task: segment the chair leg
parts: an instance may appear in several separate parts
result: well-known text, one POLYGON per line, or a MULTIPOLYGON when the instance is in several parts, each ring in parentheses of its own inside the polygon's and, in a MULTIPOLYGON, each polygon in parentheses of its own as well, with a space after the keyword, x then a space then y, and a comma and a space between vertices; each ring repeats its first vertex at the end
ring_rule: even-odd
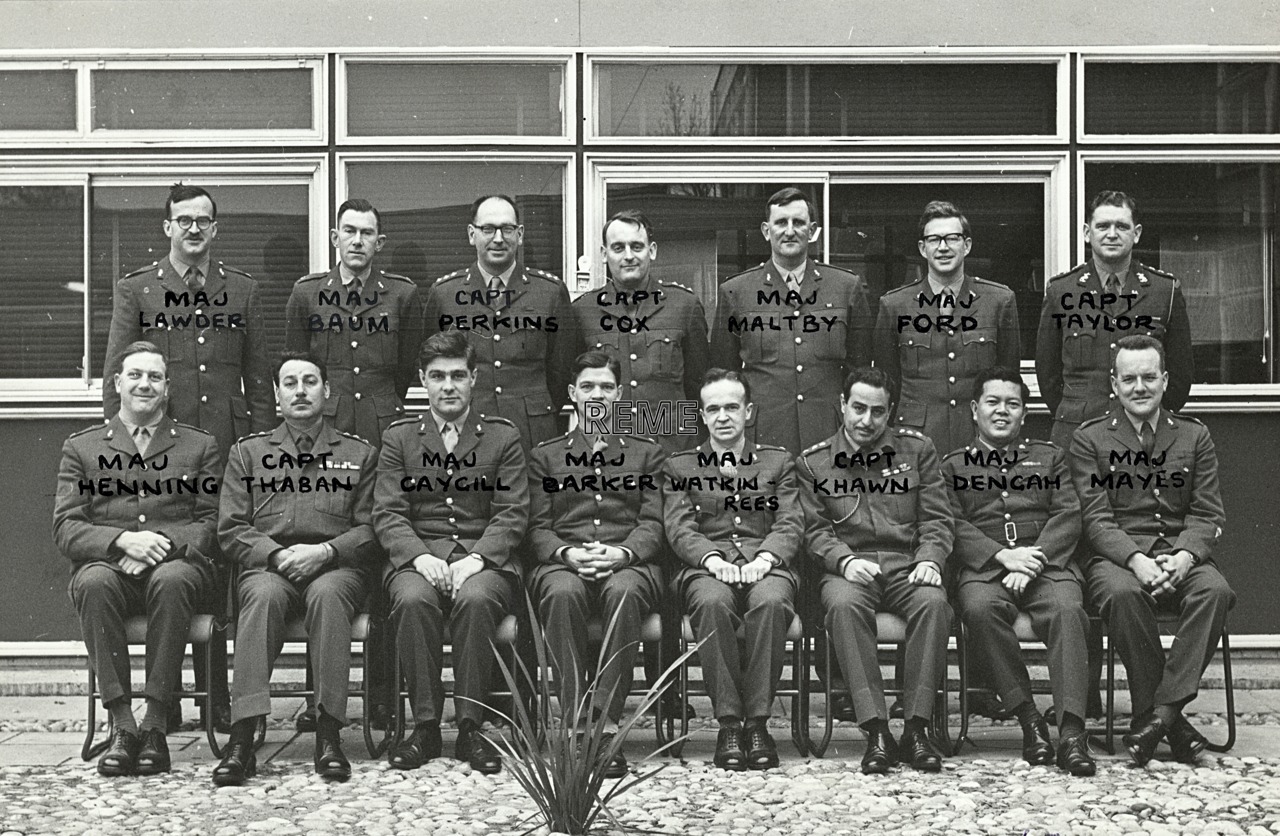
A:
MULTIPOLYGON (((205 717, 206 738, 213 756, 220 759, 223 755, 223 748, 219 743, 216 736, 217 726, 217 711, 216 706, 220 704, 222 693, 215 683, 219 681, 225 686, 226 678, 225 673, 227 665, 225 628, 215 623, 203 656, 204 679, 209 690, 205 700, 205 707, 208 712, 205 717), (219 665, 223 671, 220 677, 217 671, 219 665)), ((200 663, 196 661, 196 670, 200 670, 200 663)))
POLYGON ((824 681, 826 705, 825 704, 824 732, 819 742, 815 745, 810 737, 809 744, 810 753, 817 758, 823 758, 833 735, 833 721, 832 706, 833 694, 832 683, 833 677, 830 636, 827 636, 824 645, 825 677, 824 681))
POLYGON ((1115 754, 1114 733, 1115 693, 1115 649, 1112 631, 1108 628, 1106 659, 1107 657, 1107 685, 1105 731, 1105 750, 1110 754, 1115 754))
MULTIPOLYGON (((665 733, 664 724, 666 719, 663 702, 667 691, 665 686, 659 694, 655 707, 655 737, 658 747, 665 746, 669 739, 665 733)), ((662 650, 662 639, 658 642, 644 645, 643 652, 648 656, 652 651, 656 657, 656 668, 660 672, 666 669, 664 665, 665 659, 662 650)))
POLYGON ((88 669, 87 729, 86 736, 82 745, 81 756, 83 761, 88 761, 104 751, 110 741, 95 745, 94 742, 96 727, 96 700, 97 696, 96 689, 96 675, 90 663, 88 669))
MULTIPOLYGON (((677 741, 668 751, 669 756, 680 759, 689 731, 689 721, 688 714, 684 707, 688 704, 689 694, 689 667, 691 663, 691 658, 685 658, 679 669, 679 694, 680 706, 678 710, 680 715, 679 721, 680 733, 677 741)), ((680 656, 684 656, 688 651, 688 643, 684 640, 683 629, 683 617, 681 617, 680 628, 681 632, 678 646, 680 656)))
POLYGON ((965 742, 969 742, 974 748, 978 748, 969 736, 969 716, 968 709, 969 695, 967 645, 967 633, 962 621, 957 631, 957 661, 959 684, 959 696, 960 726, 952 755, 959 755, 965 742))
POLYGON ((808 677, 801 675, 804 655, 804 636, 792 643, 791 663, 792 667, 792 690, 796 692, 791 699, 791 733, 793 743, 801 756, 808 755, 807 724, 807 700, 804 680, 808 677))
POLYGON ((393 733, 393 725, 389 724, 381 742, 374 742, 371 721, 371 705, 373 698, 374 677, 370 673, 370 664, 377 664, 376 654, 382 650, 380 646, 367 641, 362 644, 363 669, 360 694, 362 699, 362 719, 364 742, 370 757, 376 759, 381 757, 388 747, 393 733))
POLYGON ((1236 725, 1234 692, 1229 631, 1224 627, 1220 644, 1223 665, 1228 735, 1225 743, 1219 744, 1210 743, 1208 747, 1211 751, 1222 753, 1230 751, 1234 746, 1236 739, 1236 725))

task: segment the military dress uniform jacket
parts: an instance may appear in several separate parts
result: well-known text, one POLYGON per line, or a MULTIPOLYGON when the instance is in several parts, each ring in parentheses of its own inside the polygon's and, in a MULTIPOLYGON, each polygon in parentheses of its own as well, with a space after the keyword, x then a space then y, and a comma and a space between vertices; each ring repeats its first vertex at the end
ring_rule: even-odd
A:
POLYGON ((104 414, 109 418, 119 411, 120 400, 114 386, 114 375, 119 371, 124 348, 137 340, 149 340, 165 353, 170 384, 169 414, 179 422, 197 426, 215 435, 220 453, 225 453, 240 436, 270 429, 275 423, 275 400, 258 284, 247 274, 217 262, 204 281, 203 297, 192 293, 167 256, 158 263, 128 275, 116 283, 103 379, 104 414))
POLYGON ((1157 539, 1171 543, 1173 552, 1184 548, 1203 561, 1210 561, 1225 520, 1214 445, 1207 428, 1196 419, 1161 409, 1155 429, 1154 450, 1148 465, 1141 441, 1121 409, 1082 425, 1073 436, 1070 459, 1073 480, 1082 503, 1084 530, 1095 555, 1104 556, 1123 568, 1134 553, 1149 554, 1157 539))
POLYGON ((956 583, 997 581, 1006 571, 995 559, 995 554, 1004 548, 1038 546, 1049 561, 1040 576, 1056 580, 1068 577, 1083 580, 1074 558, 1081 531, 1081 510, 1064 451, 1050 442, 1025 438, 1011 445, 1008 451, 993 451, 976 441, 949 454, 941 465, 955 520, 955 546, 949 568, 956 583))
POLYGON ((1187 400, 1193 375, 1192 343, 1188 316, 1177 278, 1134 261, 1122 283, 1123 298, 1101 308, 1103 277, 1098 276, 1092 260, 1050 279, 1043 303, 1036 346, 1036 373, 1041 393, 1056 420, 1074 424, 1103 415, 1116 406, 1109 379, 1118 339, 1135 334, 1146 334, 1162 341, 1169 381, 1163 404, 1170 410, 1180 410, 1187 400))
POLYGON ((938 451, 951 451, 971 440, 974 430, 970 408, 974 379, 978 373, 995 365, 1018 370, 1021 353, 1017 307, 1014 292, 1003 285, 966 275, 958 291, 955 307, 930 304, 932 293, 927 277, 882 295, 874 336, 874 364, 890 374, 898 387, 896 424, 911 427, 930 438, 938 451), (954 316, 954 324, 940 331, 935 327, 939 316, 954 316), (921 315, 928 315, 930 327, 922 332, 914 324, 921 315), (964 331, 962 318, 971 316, 973 327, 964 331), (910 323, 900 328, 901 317, 907 317, 910 323))
POLYGON ((402 419, 386 431, 380 453, 374 503, 374 530, 394 569, 410 566, 416 557, 425 553, 452 563, 475 551, 485 559, 487 567, 523 575, 516 551, 526 534, 529 500, 526 460, 517 431, 506 419, 477 414, 473 406, 452 454, 447 454, 432 414, 402 419))
POLYGON ((505 296, 489 300, 486 281, 477 263, 436 280, 425 296, 425 336, 453 328, 465 332, 477 354, 478 377, 473 390, 472 409, 488 415, 499 415, 516 424, 526 451, 535 444, 558 435, 558 407, 566 401, 570 367, 574 357, 573 323, 569 295, 563 282, 554 275, 516 263, 505 296))
POLYGON ((795 453, 832 434, 839 426, 836 404, 847 371, 870 362, 870 335, 871 315, 862 278, 846 271, 809 260, 797 301, 770 260, 729 279, 719 287, 719 302, 711 333, 712 365, 745 372, 757 407, 754 425, 748 427, 748 436, 758 443, 782 446, 795 453))
MULTIPOLYGON (((893 572, 929 560, 944 569, 954 541, 952 512, 933 443, 916 431, 905 428, 887 431, 871 453, 881 454, 866 467, 854 463, 855 450, 842 429, 832 437, 805 450, 798 459, 799 494, 805 516, 807 553, 829 573, 841 575, 845 558, 851 554, 877 563, 884 572, 893 572)), ((872 458, 866 453, 859 461, 872 458)))
POLYGON ((289 349, 312 352, 326 364, 331 393, 324 412, 338 431, 354 433, 377 447, 384 429, 403 416, 406 392, 418 379, 417 357, 423 338, 423 312, 418 289, 412 279, 383 271, 371 271, 361 292, 344 288, 338 266, 327 272, 311 274, 297 280, 286 306, 286 344, 289 349))
POLYGON ((244 568, 267 568, 271 553, 300 544, 332 543, 338 566, 367 570, 381 555, 372 527, 372 509, 377 460, 376 449, 356 436, 336 431, 326 420, 315 438, 309 462, 299 465, 299 453, 287 424, 281 423, 274 431, 244 437, 231 450, 224 480, 217 532, 224 555, 244 568), (318 489, 321 481, 331 489, 318 489))
POLYGON ((796 564, 804 535, 804 515, 800 505, 793 456, 781 447, 746 442, 741 458, 725 471, 737 473, 731 477, 722 472, 716 455, 708 443, 668 458, 663 473, 663 505, 666 533, 677 558, 684 564, 677 579, 678 588, 695 576, 711 574, 701 564, 706 555, 714 550, 723 553, 727 561, 743 566, 765 550, 783 561, 769 573, 782 575, 798 586, 799 568, 796 564))
POLYGON ((107 423, 74 434, 64 442, 54 509, 53 532, 56 547, 77 567, 89 562, 106 562, 114 566, 124 552, 112 545, 123 532, 152 531, 164 534, 174 546, 167 559, 189 558, 204 571, 206 582, 212 582, 218 507, 219 456, 213 436, 198 428, 162 418, 144 456, 140 456, 128 430, 117 414, 107 423))
POLYGON ((530 552, 536 562, 535 577, 565 568, 555 552, 564 547, 577 547, 593 541, 627 549, 631 554, 631 564, 647 576, 657 589, 661 581, 661 558, 663 545, 661 471, 666 456, 658 442, 641 436, 606 436, 609 447, 595 453, 578 430, 538 445, 530 454, 531 495, 530 518, 527 541, 530 552), (569 463, 570 457, 586 456, 586 463, 569 463))

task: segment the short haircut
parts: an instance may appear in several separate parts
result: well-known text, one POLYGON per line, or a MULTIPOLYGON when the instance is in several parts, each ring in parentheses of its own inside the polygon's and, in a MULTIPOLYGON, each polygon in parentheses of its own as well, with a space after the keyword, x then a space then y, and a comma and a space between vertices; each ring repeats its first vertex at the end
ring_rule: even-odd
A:
POLYGON ((476 370, 476 352, 467 337, 457 329, 435 333, 423 342, 419 352, 418 363, 420 370, 425 371, 432 361, 439 359, 465 359, 468 369, 472 371, 476 370))
POLYGON ((613 214, 608 220, 602 229, 602 244, 608 245, 607 232, 610 225, 615 222, 622 222, 634 225, 644 229, 647 239, 651 243, 655 240, 653 226, 647 215, 637 209, 624 209, 613 214))
POLYGON ((376 230, 381 235, 381 216, 378 210, 367 200, 360 198, 352 198, 345 201, 339 208, 335 217, 335 226, 339 226, 343 215, 348 211, 353 211, 359 213, 371 213, 375 216, 376 230))
POLYGON ((496 199, 504 201, 512 207, 515 215, 517 224, 521 223, 519 206, 518 207, 514 198, 504 194, 487 194, 477 198, 472 202, 470 217, 473 223, 477 213, 482 204, 491 199, 496 199))
POLYGON ((164 352, 154 343, 146 340, 140 340, 132 343, 125 347, 120 356, 120 365, 122 369, 126 359, 135 354, 144 353, 149 353, 158 355, 164 361, 167 375, 168 359, 164 352))
MULTIPOLYGON (((1117 341, 1116 356, 1122 350, 1137 351, 1154 349, 1159 356, 1161 372, 1166 371, 1165 350, 1163 344, 1157 339, 1147 334, 1136 334, 1124 337, 1117 341)), ((1112 377, 1114 375, 1114 357, 1113 359, 1112 377)))
POLYGON ((613 373, 616 382, 621 382, 620 364, 614 357, 604 352, 592 350, 578 355, 573 362, 571 368, 571 380, 576 385, 579 376, 584 370, 589 369, 607 368, 613 373))
POLYGON ((1139 212, 1136 200, 1125 192, 1114 190, 1102 190, 1091 201, 1087 218, 1091 222, 1094 212, 1101 206, 1106 205, 1129 209, 1136 225, 1139 221, 1139 212))
POLYGON ((924 231, 929 222, 933 220, 954 218, 960 220, 963 234, 966 238, 971 238, 971 228, 968 219, 958 208, 955 204, 947 201, 931 201, 924 209, 919 219, 918 234, 921 240, 924 236, 924 231))
POLYGON ((884 369, 863 366, 852 369, 845 378, 843 388, 843 397, 847 400, 853 385, 860 383, 877 388, 883 389, 888 393, 890 404, 894 403, 894 380, 884 369))
POLYGON ((986 383, 992 381, 1002 381, 1016 384, 1019 388, 1022 400, 1025 406, 1030 398, 1030 390, 1018 371, 1005 367, 990 367, 981 371, 976 375, 972 392, 972 400, 976 402, 981 400, 986 383))
POLYGON ((795 187, 786 187, 773 194, 768 200, 765 208, 764 217, 765 221, 769 220, 772 207, 787 205, 794 202, 803 201, 806 205, 811 224, 817 224, 819 220, 816 206, 806 193, 795 187))
POLYGON ((701 382, 699 390, 719 381, 729 381, 738 383, 744 388, 745 403, 751 403, 751 393, 750 384, 740 371, 723 369, 718 367, 712 367, 707 370, 701 382))
POLYGON ((172 204, 187 201, 201 197, 209 198, 212 209, 212 217, 215 221, 217 217, 217 206, 211 194, 206 190, 197 186, 188 185, 178 182, 171 186, 165 205, 165 219, 171 219, 172 204))
POLYGON ((281 372, 284 365, 291 361, 300 361, 309 363, 317 367, 322 383, 328 380, 327 368, 324 362, 312 352, 293 349, 285 349, 278 353, 273 370, 273 378, 277 386, 281 381, 281 372))

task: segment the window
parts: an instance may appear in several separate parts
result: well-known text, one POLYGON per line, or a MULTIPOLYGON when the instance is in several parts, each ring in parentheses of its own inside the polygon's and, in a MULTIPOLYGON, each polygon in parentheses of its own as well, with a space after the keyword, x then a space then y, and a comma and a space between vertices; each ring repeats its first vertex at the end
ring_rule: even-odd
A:
POLYGON ((77 127, 76 86, 76 71, 59 69, 0 69, 0 131, 75 131, 77 127))
POLYGON ((1280 132, 1280 62, 1163 62, 1085 61, 1084 66, 1084 133, 1092 135, 1275 135, 1280 132))
POLYGON ((289 68, 228 68, 118 69, 110 67, 92 72, 92 130, 139 131, 215 131, 314 130, 311 69, 294 66, 289 68))

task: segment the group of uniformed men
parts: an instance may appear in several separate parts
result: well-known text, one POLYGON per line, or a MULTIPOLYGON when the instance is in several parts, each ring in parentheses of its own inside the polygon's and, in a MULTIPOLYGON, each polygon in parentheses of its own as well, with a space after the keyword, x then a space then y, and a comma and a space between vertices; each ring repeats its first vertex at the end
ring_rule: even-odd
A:
POLYGON ((1025 760, 1088 776, 1096 770, 1085 734, 1087 601, 1102 614, 1128 671, 1134 718, 1124 745, 1144 765, 1164 738, 1177 758, 1193 762, 1206 742, 1184 717, 1234 601, 1212 553, 1224 522, 1213 443, 1202 423, 1178 414, 1191 380, 1189 323, 1176 280, 1131 258, 1141 232, 1133 199, 1115 191, 1097 195, 1085 231, 1093 258, 1048 283, 1036 353, 1041 392, 1054 412, 1053 443, 1023 437, 1029 392, 1017 371, 1020 352, 1014 293, 966 273, 970 223, 951 203, 929 203, 920 221, 919 249, 929 268, 921 280, 883 295, 874 324, 861 278, 808 258, 817 214, 802 191, 787 188, 769 198, 761 228, 772 259, 723 283, 709 339, 704 308, 690 289, 650 275, 658 251, 649 219, 634 209, 615 213, 602 231, 608 282, 571 303, 563 282, 520 262, 520 210, 504 195, 477 199, 467 231, 478 261, 420 291, 410 279, 373 269, 385 240, 378 211, 363 199, 343 203, 331 234, 339 265, 298 280, 287 307, 286 352, 269 365, 255 281, 209 258, 217 207, 205 189, 177 184, 164 207, 170 255, 117 284, 104 379, 107 421, 65 442, 53 528, 58 547, 75 564, 70 589, 114 732, 97 768, 105 775, 154 774, 169 769, 165 719, 179 675, 188 622, 213 591, 221 557, 238 569, 231 741, 212 779, 238 785, 255 772, 254 730, 270 709, 268 681, 291 615, 305 618, 316 691, 316 772, 334 780, 351 775, 338 733, 346 722, 350 627, 372 587, 385 594, 414 729, 389 754, 391 766, 408 770, 441 755, 442 651, 447 623, 454 654, 458 757, 484 773, 498 771, 501 757, 482 731, 497 627, 528 587, 556 665, 562 698, 574 693, 588 657, 586 618, 616 619, 602 677, 607 731, 616 731, 630 683, 641 622, 663 597, 665 555, 675 554, 671 587, 691 621, 719 732, 714 763, 728 770, 773 768, 779 759, 767 724, 801 583, 813 583, 839 670, 835 676, 868 740, 861 769, 880 774, 899 762, 935 772, 943 763, 928 726, 956 606, 991 685, 1022 725, 1025 760), (876 652, 876 611, 906 619, 902 733, 894 740, 876 652), (1058 742, 1035 706, 1013 625, 1021 610, 1047 646, 1058 742), (701 426, 650 438, 622 429, 623 403, 669 404, 695 400, 701 426), (140 611, 148 615, 144 719, 133 714, 123 620, 140 611), (428 412, 403 416, 406 391, 415 380, 427 389, 428 412), (1162 650, 1155 616, 1179 615, 1173 648, 1162 650), (560 435, 558 404, 573 402, 573 428, 560 435))

